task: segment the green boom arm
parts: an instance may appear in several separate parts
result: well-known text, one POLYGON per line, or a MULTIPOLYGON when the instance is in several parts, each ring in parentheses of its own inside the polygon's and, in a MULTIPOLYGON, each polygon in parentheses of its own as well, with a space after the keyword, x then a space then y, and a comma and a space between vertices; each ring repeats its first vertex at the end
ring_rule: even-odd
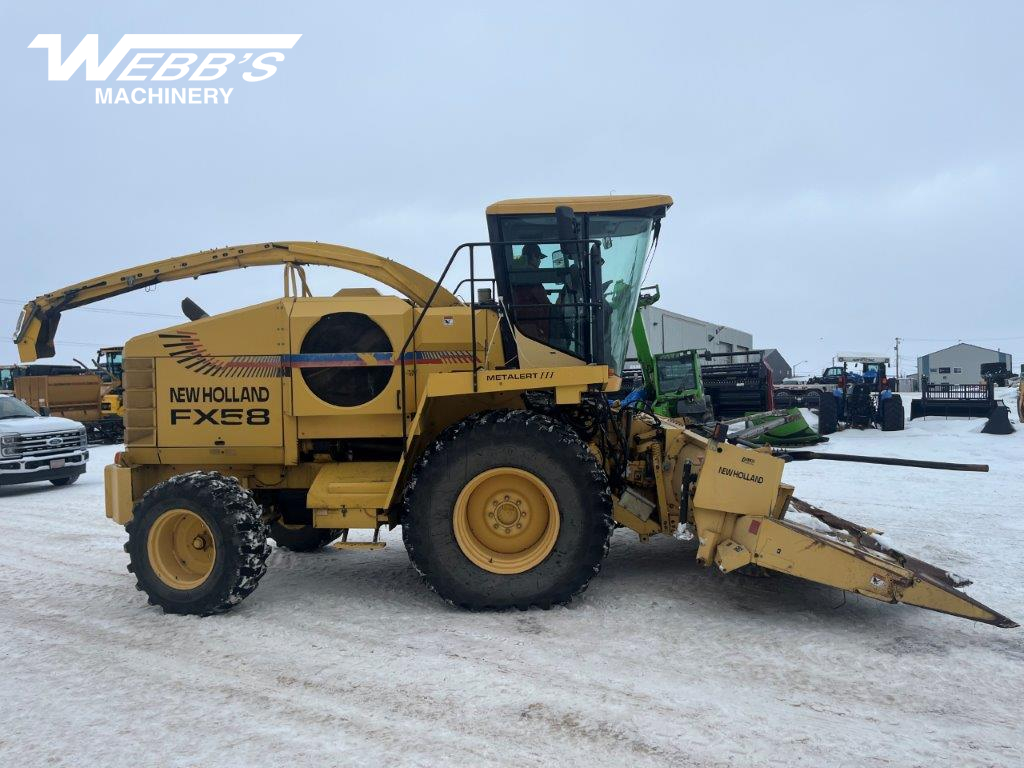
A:
POLYGON ((649 287, 642 288, 641 291, 654 291, 650 293, 641 293, 634 315, 632 325, 632 337, 638 361, 650 396, 656 396, 655 363, 641 313, 642 308, 652 305, 660 299, 660 288, 656 285, 649 287))

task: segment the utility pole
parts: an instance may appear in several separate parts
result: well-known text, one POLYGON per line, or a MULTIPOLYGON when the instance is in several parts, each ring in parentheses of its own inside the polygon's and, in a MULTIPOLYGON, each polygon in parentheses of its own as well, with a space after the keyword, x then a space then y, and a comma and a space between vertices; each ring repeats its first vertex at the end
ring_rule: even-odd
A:
POLYGON ((896 372, 896 378, 899 379, 899 360, 900 362, 899 353, 899 349, 901 340, 900 337, 895 337, 895 350, 896 372))

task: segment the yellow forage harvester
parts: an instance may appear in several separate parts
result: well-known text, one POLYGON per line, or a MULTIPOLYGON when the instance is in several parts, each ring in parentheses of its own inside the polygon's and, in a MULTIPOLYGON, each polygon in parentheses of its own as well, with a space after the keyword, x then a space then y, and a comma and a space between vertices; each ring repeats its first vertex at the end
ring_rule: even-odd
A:
POLYGON ((759 566, 893 603, 903 602, 1008 628, 1017 625, 958 590, 964 584, 946 572, 886 547, 867 530, 797 499, 782 477, 786 460, 836 456, 777 452, 731 443, 722 425, 706 433, 636 407, 611 404, 605 392, 618 390, 644 268, 672 199, 663 195, 512 199, 487 208, 488 242, 459 245, 436 281, 394 261, 347 247, 310 242, 273 242, 205 251, 108 274, 38 297, 23 309, 15 336, 23 362, 51 356, 60 315, 67 310, 155 284, 258 265, 284 265, 284 292, 278 299, 210 316, 187 298, 181 323, 127 340, 122 354, 125 449, 105 471, 107 516, 127 528, 130 569, 151 602, 172 613, 209 614, 227 610, 253 591, 265 571, 270 539, 292 550, 381 547, 380 528, 400 526, 409 556, 430 587, 447 600, 469 609, 546 607, 567 602, 597 574, 617 524, 647 539, 657 534, 697 538, 697 560, 726 572, 759 566), (330 265, 375 279, 398 295, 362 288, 314 297, 306 284, 305 265, 330 265))

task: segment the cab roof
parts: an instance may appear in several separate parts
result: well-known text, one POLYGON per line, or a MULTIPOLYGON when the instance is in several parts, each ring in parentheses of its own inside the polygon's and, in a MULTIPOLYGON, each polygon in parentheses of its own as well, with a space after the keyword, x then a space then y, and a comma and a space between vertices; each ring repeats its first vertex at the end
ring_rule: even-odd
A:
POLYGON ((487 207, 486 215, 503 214, 553 214, 557 206, 568 206, 578 213, 625 211, 672 206, 673 200, 669 195, 605 195, 601 196, 576 196, 509 199, 496 202, 487 207))
POLYGON ((883 363, 888 365, 891 359, 885 355, 857 353, 841 353, 837 356, 837 360, 842 363, 883 363))

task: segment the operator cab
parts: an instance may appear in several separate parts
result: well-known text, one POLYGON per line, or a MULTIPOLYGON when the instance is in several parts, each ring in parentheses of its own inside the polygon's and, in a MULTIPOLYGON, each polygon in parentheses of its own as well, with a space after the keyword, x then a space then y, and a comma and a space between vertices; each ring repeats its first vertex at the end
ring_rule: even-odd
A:
POLYGON ((667 393, 685 393, 694 391, 698 389, 698 376, 696 356, 694 351, 689 350, 655 355, 655 367, 660 391, 667 393))
POLYGON ((886 367, 890 361, 889 357, 878 355, 847 355, 839 355, 837 360, 843 364, 843 382, 856 383, 864 383, 874 392, 879 392, 889 388, 889 384, 886 367), (860 372, 849 371, 848 367, 851 363, 860 365, 860 372))
POLYGON ((526 351, 539 345, 562 353, 562 364, 579 363, 607 364, 614 373, 623 373, 633 317, 637 304, 645 262, 657 238, 661 221, 673 199, 664 195, 648 195, 507 200, 489 206, 487 215, 495 278, 500 300, 514 330, 504 341, 506 349, 514 350, 506 364, 515 367, 531 367, 526 351))
POLYGON ((833 366, 825 369, 822 378, 828 380, 833 379, 837 381, 842 377, 844 370, 842 366, 833 366))
POLYGON ((124 366, 123 361, 123 347, 118 346, 116 347, 107 347, 99 349, 97 355, 97 363, 100 369, 108 373, 115 379, 120 380, 123 375, 124 366))

